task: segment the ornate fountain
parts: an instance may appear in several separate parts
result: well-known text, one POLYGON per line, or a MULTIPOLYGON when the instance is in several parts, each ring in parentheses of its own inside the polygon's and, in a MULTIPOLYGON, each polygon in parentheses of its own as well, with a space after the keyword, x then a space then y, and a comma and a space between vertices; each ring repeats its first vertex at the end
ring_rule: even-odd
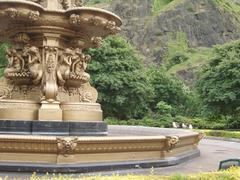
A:
POLYGON ((109 135, 105 137, 108 133, 107 124, 102 121, 102 112, 100 104, 96 103, 98 96, 97 90, 90 85, 90 76, 87 72, 87 66, 91 59, 89 55, 83 53, 86 48, 99 48, 102 44, 102 39, 109 35, 118 33, 122 24, 121 19, 117 16, 107 11, 95 8, 83 7, 82 0, 0 0, 0 40, 10 42, 11 48, 7 49, 6 54, 8 65, 4 72, 4 77, 0 79, 0 170, 40 171, 45 172, 82 172, 123 168, 148 167, 177 164, 177 160, 172 158, 173 156, 183 160, 200 155, 197 145, 202 136, 197 133, 171 130, 168 132, 149 129, 145 132, 138 128, 119 127, 109 126, 109 135))
MULTIPOLYGON (((102 121, 102 115, 101 106, 96 103, 98 95, 97 90, 89 84, 90 76, 86 71, 87 65, 91 60, 91 56, 83 53, 83 49, 100 47, 102 43, 102 39, 109 35, 118 33, 120 30, 121 22, 120 18, 113 14, 103 10, 92 8, 82 7, 82 0, 7 0, 0 0, 0 31, 1 39, 10 42, 13 46, 5 52, 8 60, 8 66, 4 72, 4 78, 1 79, 0 86, 0 99, 2 99, 0 106, 0 119, 9 120, 17 120, 19 127, 20 120, 24 121, 49 121, 49 123, 42 123, 42 126, 52 127, 57 125, 53 121, 66 122, 75 122, 75 126, 83 125, 77 122, 97 122, 90 125, 90 129, 97 124, 98 128, 97 133, 102 134, 106 133, 106 126, 102 121)), ((67 123, 58 124, 59 129, 55 129, 59 134, 66 133, 66 128, 61 130, 61 125, 65 127, 67 123)), ((49 131, 46 129, 45 134, 49 131)), ((43 129, 40 130, 43 134, 43 129)))

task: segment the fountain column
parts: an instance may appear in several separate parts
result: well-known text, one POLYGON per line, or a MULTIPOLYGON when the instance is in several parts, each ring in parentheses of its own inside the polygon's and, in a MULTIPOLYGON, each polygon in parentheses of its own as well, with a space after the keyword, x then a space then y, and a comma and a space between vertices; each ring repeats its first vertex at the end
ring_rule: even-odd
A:
POLYGON ((59 53, 59 46, 60 36, 59 34, 45 33, 43 35, 42 60, 43 72, 42 84, 42 88, 43 96, 41 100, 41 107, 39 110, 39 115, 38 119, 41 121, 42 120, 62 120, 62 111, 60 107, 60 103, 57 99, 58 88, 57 81, 57 69, 59 53))

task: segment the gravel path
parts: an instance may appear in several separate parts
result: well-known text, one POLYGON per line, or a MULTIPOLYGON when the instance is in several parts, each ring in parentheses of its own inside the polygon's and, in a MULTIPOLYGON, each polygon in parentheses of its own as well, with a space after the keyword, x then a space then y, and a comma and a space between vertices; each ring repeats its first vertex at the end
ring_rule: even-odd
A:
MULTIPOLYGON (((201 157, 192 160, 176 166, 170 167, 160 168, 156 168, 153 170, 154 174, 159 175, 167 175, 179 173, 190 173, 203 172, 214 171, 218 169, 219 163, 222 160, 233 158, 240 158, 240 143, 235 142, 221 141, 219 140, 203 139, 200 144, 199 147, 201 151, 201 157)), ((105 172, 97 173, 97 175, 101 174, 102 175, 121 174, 119 175, 130 174, 142 174, 146 175, 150 173, 151 173, 152 170, 148 169, 134 169, 132 170, 125 170, 119 171, 105 172)), ((16 173, 0 172, 0 177, 4 177, 7 176, 12 179, 17 178, 26 179, 32 175, 29 173, 16 173)), ((88 174, 91 175, 95 175, 93 174, 88 174)), ((78 175, 73 175, 76 176, 80 176, 78 175)))

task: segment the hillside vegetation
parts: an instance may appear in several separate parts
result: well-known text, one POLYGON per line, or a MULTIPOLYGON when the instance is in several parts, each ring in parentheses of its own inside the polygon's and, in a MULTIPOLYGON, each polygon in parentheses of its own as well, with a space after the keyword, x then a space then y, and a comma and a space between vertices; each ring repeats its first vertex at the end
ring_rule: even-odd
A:
POLYGON ((116 0, 112 1, 108 0, 90 0, 91 4, 93 1, 95 5, 101 7, 101 4, 105 4, 105 8, 114 12, 123 19, 122 35, 136 47, 143 56, 145 64, 148 65, 153 63, 158 65, 166 63, 168 65, 169 73, 173 73, 178 75, 188 84, 192 85, 195 81, 197 69, 209 61, 211 54, 213 45, 221 45, 240 38, 240 2, 237 0, 157 0, 143 0, 139 1, 133 0, 116 0), (172 51, 176 51, 176 56, 187 57, 179 60, 173 64, 169 60, 169 54, 173 55, 172 51), (180 33, 185 39, 185 41, 188 48, 183 49, 182 44, 182 39, 178 37, 180 33), (172 49, 172 44, 174 43, 179 44, 172 49))

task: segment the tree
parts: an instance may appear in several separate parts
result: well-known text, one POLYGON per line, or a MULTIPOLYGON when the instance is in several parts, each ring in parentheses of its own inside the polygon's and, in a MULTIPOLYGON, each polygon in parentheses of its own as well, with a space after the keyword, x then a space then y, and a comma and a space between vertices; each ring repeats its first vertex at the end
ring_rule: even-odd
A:
POLYGON ((97 89, 99 93, 99 101, 103 108, 105 117, 116 117, 120 119, 136 118, 140 118, 144 116, 148 109, 148 103, 154 93, 148 81, 143 64, 138 55, 131 45, 126 42, 123 38, 119 37, 108 37, 104 42, 102 47, 98 49, 91 49, 86 52, 92 56, 92 61, 89 67, 89 71, 92 76, 92 83, 97 89))
POLYGON ((221 47, 219 46, 215 47, 215 51, 216 55, 207 66, 205 66, 200 74, 197 87, 200 95, 203 100, 204 104, 215 112, 215 114, 221 115, 237 115, 239 111, 240 103, 240 40, 235 42, 231 43, 221 47))
POLYGON ((180 111, 184 108, 186 101, 186 93, 185 91, 183 82, 178 79, 175 77, 167 74, 166 70, 162 68, 159 69, 154 67, 149 69, 148 74, 149 79, 150 77, 150 83, 154 90, 154 97, 151 103, 151 109, 156 112, 156 105, 161 101, 162 101, 172 106, 175 111, 175 113, 180 111))

